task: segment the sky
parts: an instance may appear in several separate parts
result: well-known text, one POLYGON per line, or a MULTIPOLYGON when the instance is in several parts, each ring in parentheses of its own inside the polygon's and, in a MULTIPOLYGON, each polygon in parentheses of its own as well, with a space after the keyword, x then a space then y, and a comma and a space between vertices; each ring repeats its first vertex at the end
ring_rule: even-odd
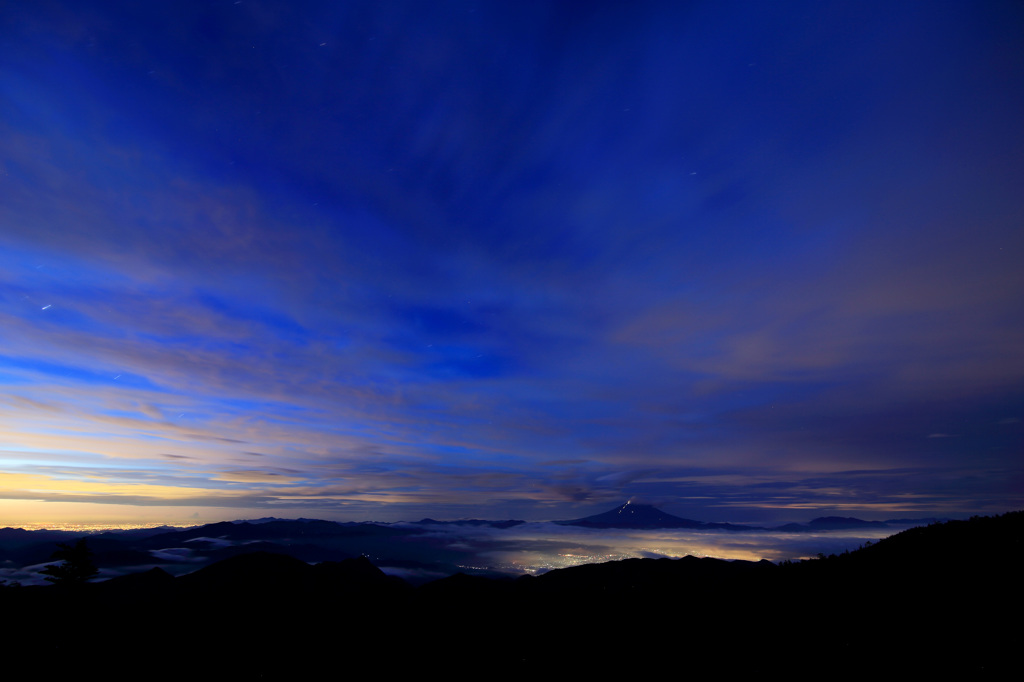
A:
POLYGON ((0 523, 211 520, 269 516, 390 521, 422 518, 576 518, 635 499, 684 517, 710 521, 781 522, 831 514, 874 519, 1001 513, 1024 506, 1024 6, 1017 2, 375 2, 16 0, 0 5, 0 512, 0 523))

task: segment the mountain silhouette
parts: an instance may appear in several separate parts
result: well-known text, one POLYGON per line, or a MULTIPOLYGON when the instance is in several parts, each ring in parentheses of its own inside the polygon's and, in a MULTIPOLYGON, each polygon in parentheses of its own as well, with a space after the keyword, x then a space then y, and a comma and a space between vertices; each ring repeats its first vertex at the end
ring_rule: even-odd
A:
POLYGON ((573 520, 554 522, 562 525, 594 528, 649 529, 707 529, 752 530, 753 527, 724 523, 709 523, 673 516, 650 505, 627 502, 621 506, 603 513, 573 520))
MULTIPOLYGON (((1018 576, 1024 557, 1024 512, 913 528, 857 550, 819 559, 778 564, 691 557, 679 559, 632 559, 553 570, 542 575, 500 580, 459 574, 415 588, 383 573, 366 557, 311 564, 287 555, 259 552, 230 557, 177 579, 159 568, 66 591, 52 586, 0 587, 0 605, 6 617, 0 629, 10 649, 27 661, 76 660, 106 666, 106 672, 149 670, 155 665, 177 665, 231 677, 312 676, 341 666, 346 670, 386 669, 406 674, 443 666, 477 673, 559 671, 592 676, 642 665, 646 674, 677 673, 684 658, 688 674, 716 674, 724 668, 754 675, 768 666, 796 664, 813 672, 841 668, 848 676, 953 674, 1003 676, 1017 666, 1019 628, 1004 618, 1024 607, 1018 576)), ((621 515, 666 524, 675 518, 642 505, 621 515)))
POLYGON ((867 521, 851 517, 842 517, 830 516, 828 517, 819 517, 812 520, 808 524, 792 523, 786 524, 776 529, 781 531, 790 532, 841 530, 882 529, 890 527, 889 522, 873 521, 867 521))

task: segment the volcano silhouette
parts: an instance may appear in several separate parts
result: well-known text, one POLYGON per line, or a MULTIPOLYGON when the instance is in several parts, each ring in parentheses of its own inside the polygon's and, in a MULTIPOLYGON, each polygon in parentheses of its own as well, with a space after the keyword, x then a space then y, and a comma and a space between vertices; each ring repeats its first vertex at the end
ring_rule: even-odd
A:
POLYGON ((621 506, 603 513, 578 519, 558 522, 559 524, 597 528, 618 528, 641 529, 672 528, 703 528, 714 527, 719 524, 709 524, 694 520, 674 516, 649 505, 627 502, 621 506))

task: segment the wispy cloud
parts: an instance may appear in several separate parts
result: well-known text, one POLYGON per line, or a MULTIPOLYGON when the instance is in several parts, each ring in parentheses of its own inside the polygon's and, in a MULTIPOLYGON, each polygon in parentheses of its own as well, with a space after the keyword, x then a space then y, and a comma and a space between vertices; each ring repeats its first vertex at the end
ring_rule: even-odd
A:
POLYGON ((882 16, 829 6, 751 8, 742 16, 711 5, 694 14, 670 4, 568 8, 497 3, 470 13, 338 4, 309 8, 300 22, 288 6, 212 9, 220 40, 196 35, 193 14, 158 6, 85 24, 76 5, 0 9, 12 31, 0 54, 16 55, 2 89, 9 113, 0 124, 0 330, 0 471, 10 477, 4 493, 24 500, 27 469, 38 465, 40 494, 109 501, 184 499, 357 513, 388 504, 392 510, 501 508, 536 517, 642 494, 725 513, 816 506, 822 509, 1020 505, 1018 418, 1024 374, 1019 186, 1024 182, 1018 69, 997 46, 1016 42, 1020 19, 1007 8, 898 8, 882 16), (910 487, 850 471, 924 471, 910 487), (960 472, 963 494, 938 483, 948 470, 960 472), (197 46, 197 58, 183 58, 181 39, 197 46))

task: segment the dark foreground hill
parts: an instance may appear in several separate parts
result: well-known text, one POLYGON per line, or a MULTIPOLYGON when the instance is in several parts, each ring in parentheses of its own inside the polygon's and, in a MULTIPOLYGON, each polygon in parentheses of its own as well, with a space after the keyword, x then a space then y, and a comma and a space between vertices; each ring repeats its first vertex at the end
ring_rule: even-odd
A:
POLYGON ((0 589, 4 641, 30 668, 48 677, 93 671, 102 677, 212 675, 276 678, 328 674, 332 676, 440 673, 459 677, 495 674, 581 675, 630 670, 634 675, 761 674, 777 671, 787 675, 916 675, 936 673, 1002 673, 1015 664, 1021 633, 1017 618, 1024 603, 1018 577, 1024 550, 1024 512, 916 528, 849 554, 784 565, 708 559, 635 559, 563 569, 535 577, 499 580, 461 574, 415 588, 382 573, 365 557, 311 565, 289 556, 267 553, 240 554, 177 579, 158 569, 77 588, 11 587, 0 589))

